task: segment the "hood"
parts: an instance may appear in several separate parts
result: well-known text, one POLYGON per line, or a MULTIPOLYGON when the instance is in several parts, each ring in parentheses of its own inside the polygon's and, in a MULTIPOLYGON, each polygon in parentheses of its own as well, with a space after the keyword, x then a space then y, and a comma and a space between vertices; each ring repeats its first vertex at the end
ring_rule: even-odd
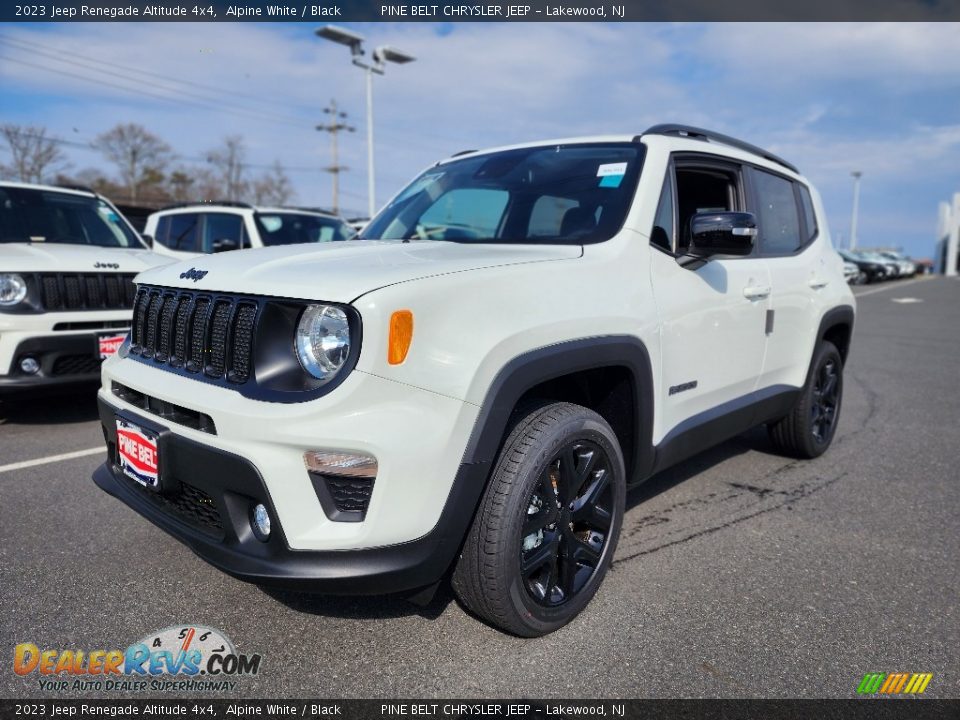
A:
POLYGON ((347 303, 366 293, 386 286, 432 276, 500 266, 572 259, 582 256, 582 246, 542 245, 471 244, 434 241, 389 241, 357 240, 234 251, 196 258, 146 272, 137 278, 137 282, 172 287, 318 300, 347 303), (187 274, 191 268, 199 272, 187 274))
POLYGON ((0 271, 19 272, 48 272, 89 273, 101 271, 108 272, 133 273, 171 262, 171 258, 160 255, 144 249, 111 248, 83 245, 48 243, 0 243, 0 271), (97 267, 98 263, 106 267, 97 267))

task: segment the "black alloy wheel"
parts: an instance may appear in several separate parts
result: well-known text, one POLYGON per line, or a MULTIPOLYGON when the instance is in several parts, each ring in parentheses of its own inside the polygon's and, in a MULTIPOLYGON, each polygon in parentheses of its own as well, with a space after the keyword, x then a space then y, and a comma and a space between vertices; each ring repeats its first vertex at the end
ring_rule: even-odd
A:
POLYGON ((611 529, 613 494, 610 482, 611 464, 606 452, 596 443, 579 439, 565 446, 540 474, 530 498, 525 520, 521 528, 520 567, 526 590, 536 603, 549 607, 567 602, 585 587, 598 568, 611 529))
POLYGON ((811 431, 816 442, 821 444, 832 435, 837 415, 837 410, 839 402, 839 367, 835 359, 831 358, 818 368, 813 387, 811 407, 811 431))

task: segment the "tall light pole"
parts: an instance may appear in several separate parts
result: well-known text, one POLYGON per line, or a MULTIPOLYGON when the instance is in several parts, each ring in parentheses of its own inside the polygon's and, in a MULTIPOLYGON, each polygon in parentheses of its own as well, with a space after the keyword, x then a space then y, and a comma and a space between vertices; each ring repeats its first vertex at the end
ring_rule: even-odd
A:
POLYGON ((332 174, 332 209, 335 214, 339 214, 339 174, 349 168, 339 164, 338 141, 338 135, 340 131, 354 132, 355 128, 345 123, 348 114, 339 111, 335 100, 331 100, 330 105, 323 109, 324 113, 330 115, 331 121, 326 124, 316 126, 317 130, 330 133, 332 146, 332 165, 324 169, 332 174))
POLYGON ((853 200, 850 239, 850 251, 855 250, 857 245, 857 227, 858 219, 859 199, 861 171, 853 171, 851 174, 854 179, 853 200))
POLYGON ((373 121, 373 74, 384 75, 387 62, 403 64, 413 61, 414 57, 389 46, 379 46, 373 50, 370 61, 362 60, 365 53, 363 46, 364 37, 349 30, 331 25, 327 25, 315 30, 317 36, 350 47, 353 65, 364 70, 366 75, 367 135, 368 195, 368 211, 371 218, 376 211, 375 192, 373 121))

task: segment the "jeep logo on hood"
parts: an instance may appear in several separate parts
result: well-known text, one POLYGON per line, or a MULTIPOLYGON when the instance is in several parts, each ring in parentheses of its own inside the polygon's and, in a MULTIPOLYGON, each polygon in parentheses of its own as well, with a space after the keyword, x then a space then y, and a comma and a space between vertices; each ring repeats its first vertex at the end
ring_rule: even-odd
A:
POLYGON ((180 279, 190 279, 195 282, 200 280, 207 275, 208 271, 192 268, 180 274, 180 279))
POLYGON ((101 269, 119 269, 119 263, 98 262, 99 261, 94 264, 94 268, 101 269))

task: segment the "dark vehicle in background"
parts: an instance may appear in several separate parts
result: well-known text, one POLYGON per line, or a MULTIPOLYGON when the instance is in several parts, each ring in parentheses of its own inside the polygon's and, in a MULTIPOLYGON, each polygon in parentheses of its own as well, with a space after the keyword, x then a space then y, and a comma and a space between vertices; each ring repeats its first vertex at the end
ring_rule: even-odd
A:
POLYGON ((885 280, 891 277, 891 267, 886 263, 876 260, 868 259, 861 254, 845 250, 838 250, 838 252, 845 261, 852 263, 857 266, 864 276, 864 282, 869 283, 885 280))

